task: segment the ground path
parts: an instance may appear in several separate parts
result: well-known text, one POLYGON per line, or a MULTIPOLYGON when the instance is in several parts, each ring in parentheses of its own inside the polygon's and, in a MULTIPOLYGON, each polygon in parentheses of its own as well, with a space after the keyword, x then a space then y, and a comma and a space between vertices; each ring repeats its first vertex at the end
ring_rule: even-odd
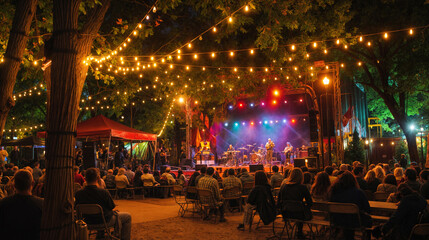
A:
MULTIPOLYGON (((266 227, 256 230, 252 229, 250 233, 247 230, 244 232, 237 230, 237 226, 242 220, 242 214, 238 213, 226 213, 227 222, 223 223, 214 223, 211 221, 204 221, 197 215, 187 214, 182 218, 177 215, 179 208, 172 198, 164 199, 148 198, 144 200, 115 200, 119 211, 129 212, 132 216, 132 239, 157 239, 168 240, 185 239, 189 240, 198 239, 265 239, 272 234, 271 229, 266 227)), ((254 221, 255 225, 259 218, 256 216, 254 221)))

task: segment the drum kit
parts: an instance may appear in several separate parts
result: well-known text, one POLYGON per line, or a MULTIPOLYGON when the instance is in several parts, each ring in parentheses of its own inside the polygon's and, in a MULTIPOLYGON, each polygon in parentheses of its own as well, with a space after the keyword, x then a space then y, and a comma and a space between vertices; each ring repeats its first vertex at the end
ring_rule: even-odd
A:
POLYGON ((263 147, 254 147, 257 145, 255 144, 251 145, 247 145, 247 147, 242 147, 237 150, 229 151, 224 152, 224 158, 226 158, 226 166, 238 166, 243 164, 247 165, 252 164, 263 164, 265 159, 266 153, 266 149, 263 147), (249 160, 248 155, 250 155, 250 159, 249 160))

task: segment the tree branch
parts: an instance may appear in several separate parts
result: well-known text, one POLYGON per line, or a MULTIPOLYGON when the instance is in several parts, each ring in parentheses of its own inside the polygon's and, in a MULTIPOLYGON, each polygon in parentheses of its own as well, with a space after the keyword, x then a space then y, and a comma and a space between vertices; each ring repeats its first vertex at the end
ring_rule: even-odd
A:
POLYGON ((82 35, 93 34, 99 30, 103 21, 105 14, 107 11, 110 5, 110 0, 100 0, 101 4, 93 8, 89 15, 87 21, 82 28, 81 33, 82 35))

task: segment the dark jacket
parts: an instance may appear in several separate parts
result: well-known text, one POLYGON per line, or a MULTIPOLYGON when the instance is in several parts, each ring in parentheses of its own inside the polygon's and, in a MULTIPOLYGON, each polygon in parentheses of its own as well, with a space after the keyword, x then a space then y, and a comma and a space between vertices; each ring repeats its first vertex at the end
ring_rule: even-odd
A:
MULTIPOLYGON (((338 191, 332 192, 330 200, 331 202, 346 203, 352 203, 358 206, 361 213, 360 215, 361 221, 363 225, 368 227, 372 225, 372 221, 368 214, 370 213, 370 206, 365 194, 361 189, 355 188, 353 187, 340 192, 338 191)), ((357 223, 357 217, 346 215, 340 214, 336 214, 332 216, 333 218, 333 222, 341 226, 350 227, 356 227, 357 223)))
POLYGON ((362 178, 358 177, 356 177, 356 179, 359 185, 360 189, 364 190, 368 190, 368 185, 366 181, 362 178))
POLYGON ((288 217, 290 218, 303 219, 307 219, 312 217, 307 215, 309 214, 311 215, 310 209, 313 202, 311 195, 306 185, 300 184, 283 184, 280 189, 278 197, 278 201, 277 206, 281 211, 284 218, 288 217), (303 202, 304 206, 304 212, 290 212, 283 210, 285 209, 286 201, 296 201, 303 202))
MULTIPOLYGON (((106 222, 109 222, 113 214, 113 209, 116 207, 110 194, 107 190, 99 188, 94 185, 89 185, 84 188, 80 190, 75 193, 75 205, 82 204, 97 204, 102 207, 106 222)), ((98 224, 102 223, 99 216, 94 216, 91 215, 87 216, 83 216, 86 223, 91 224, 98 224)))
MULTIPOLYGON (((372 180, 374 181, 368 182, 367 183, 368 189, 366 190, 369 190, 374 193, 375 192, 377 191, 377 188, 379 184, 381 184, 380 180, 376 178, 377 179, 372 180)), ((365 190, 364 188, 363 190, 365 190)))
POLYGON ((395 213, 391 216, 389 220, 382 228, 383 233, 387 233, 394 229, 394 233, 391 235, 401 236, 397 239, 407 239, 414 225, 418 223, 419 213, 425 209, 427 204, 426 200, 417 193, 413 193, 402 198, 395 213))
POLYGON ((248 196, 247 202, 252 205, 256 205, 257 207, 257 213, 258 211, 260 217, 264 223, 266 225, 274 221, 275 217, 276 217, 275 204, 274 198, 273 198, 270 185, 266 184, 267 185, 256 185, 251 191, 248 196))

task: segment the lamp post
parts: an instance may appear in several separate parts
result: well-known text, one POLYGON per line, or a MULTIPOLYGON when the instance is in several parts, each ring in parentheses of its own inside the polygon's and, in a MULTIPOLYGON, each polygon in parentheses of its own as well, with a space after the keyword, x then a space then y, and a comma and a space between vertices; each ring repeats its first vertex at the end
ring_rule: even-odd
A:
POLYGON ((180 104, 186 103, 185 104, 185 113, 186 131, 186 157, 187 159, 191 159, 191 151, 190 146, 191 142, 190 135, 190 130, 192 126, 191 112, 190 109, 190 98, 180 97, 178 100, 180 104))
POLYGON ((326 119, 328 138, 328 162, 330 166, 331 164, 331 136, 330 131, 329 116, 328 99, 327 89, 330 82, 330 80, 329 78, 325 76, 323 80, 323 83, 325 87, 326 101, 325 100, 326 114, 326 119))

